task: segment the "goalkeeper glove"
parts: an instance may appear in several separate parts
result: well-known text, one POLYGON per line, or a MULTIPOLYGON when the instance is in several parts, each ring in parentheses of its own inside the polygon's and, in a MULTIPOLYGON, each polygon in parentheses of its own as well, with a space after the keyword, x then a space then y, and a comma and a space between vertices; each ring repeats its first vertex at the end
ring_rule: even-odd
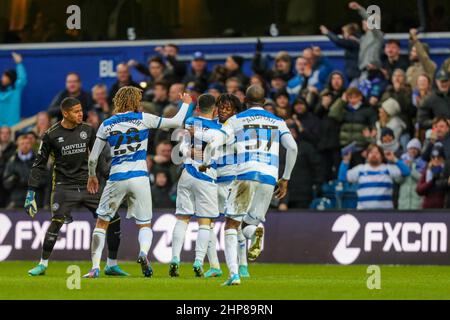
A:
POLYGON ((24 207, 27 214, 33 219, 37 212, 37 205, 35 199, 35 192, 31 190, 28 190, 27 193, 24 207))

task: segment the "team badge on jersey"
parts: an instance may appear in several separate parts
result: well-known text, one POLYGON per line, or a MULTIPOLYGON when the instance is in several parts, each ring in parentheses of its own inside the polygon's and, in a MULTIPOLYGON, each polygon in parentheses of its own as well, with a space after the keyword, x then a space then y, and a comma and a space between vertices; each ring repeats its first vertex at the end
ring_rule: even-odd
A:
POLYGON ((87 139, 88 136, 86 132, 85 131, 81 131, 83 132, 80 132, 80 138, 84 140, 87 139))

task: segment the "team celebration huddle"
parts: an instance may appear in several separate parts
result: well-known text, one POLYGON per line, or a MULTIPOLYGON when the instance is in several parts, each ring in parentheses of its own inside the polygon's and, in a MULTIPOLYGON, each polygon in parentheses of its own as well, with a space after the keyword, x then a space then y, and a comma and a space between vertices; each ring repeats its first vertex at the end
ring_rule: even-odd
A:
POLYGON ((51 201, 52 219, 43 242, 41 259, 38 265, 29 271, 30 276, 44 275, 48 267, 48 261, 63 224, 72 222, 71 210, 80 205, 89 209, 97 220, 92 236, 91 250, 92 268, 84 278, 99 278, 102 253, 106 243, 108 253, 104 274, 111 276, 128 276, 116 263, 121 234, 119 209, 123 203, 127 205, 127 218, 134 218, 138 229, 139 251, 137 261, 141 267, 144 277, 152 277, 153 271, 148 256, 153 237, 152 224, 152 200, 146 158, 150 129, 185 128, 185 133, 177 151, 184 168, 177 187, 176 209, 175 214, 177 218, 173 231, 172 250, 172 259, 169 265, 169 276, 179 277, 181 253, 188 224, 191 219, 197 219, 198 225, 193 272, 196 277, 218 277, 222 275, 216 249, 216 236, 213 230, 215 219, 225 216, 225 255, 229 276, 223 285, 239 285, 242 278, 250 276, 246 260, 254 261, 261 254, 264 232, 263 223, 273 195, 280 199, 286 196, 289 179, 297 157, 297 145, 284 120, 263 109, 265 92, 261 86, 253 85, 248 88, 243 105, 234 94, 222 94, 216 100, 211 94, 204 94, 197 98, 194 115, 186 118, 193 99, 187 93, 180 95, 181 107, 172 119, 139 112, 142 94, 140 89, 128 86, 121 88, 114 97, 114 115, 103 122, 95 135, 94 130, 83 122, 83 110, 80 102, 73 98, 64 99, 61 104, 62 120, 54 125, 45 133, 29 178, 29 188, 25 203, 25 211, 33 218, 37 212, 35 194, 50 156, 54 159, 54 171, 51 201), (286 163, 279 179, 279 144, 286 148, 286 163), (100 191, 99 172, 109 170, 109 177, 104 188, 100 191), (112 159, 110 168, 102 159, 105 149, 109 150, 112 159), (204 273, 203 266, 206 255, 211 268, 204 273))

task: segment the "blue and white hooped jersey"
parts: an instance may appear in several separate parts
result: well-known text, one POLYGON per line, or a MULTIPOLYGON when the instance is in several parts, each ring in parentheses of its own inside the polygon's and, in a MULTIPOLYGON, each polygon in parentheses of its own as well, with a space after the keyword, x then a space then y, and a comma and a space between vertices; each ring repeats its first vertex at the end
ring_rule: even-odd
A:
MULTIPOLYGON (((222 183, 229 182, 235 180, 236 176, 236 163, 237 161, 236 144, 232 141, 216 149, 217 155, 217 161, 216 159, 217 167, 217 182, 222 183)), ((223 124, 217 122, 221 129, 223 124)))
POLYGON ((98 138, 108 142, 110 146, 112 159, 109 181, 120 181, 143 176, 148 176, 147 161, 146 163, 149 129, 155 128, 159 128, 162 118, 146 113, 141 113, 129 112, 114 115, 102 123, 98 130, 97 135, 98 138))
MULTIPOLYGON (((216 157, 214 157, 210 167, 204 172, 199 171, 199 167, 203 164, 202 159, 195 160, 190 157, 186 157, 184 160, 184 167, 189 174, 194 177, 201 180, 212 182, 216 182, 217 176, 217 168, 216 157)), ((205 118, 196 116, 188 118, 185 122, 185 128, 188 129, 194 127, 195 132, 201 129, 202 133, 211 133, 210 130, 217 131, 221 131, 221 125, 215 120, 205 118)), ((203 153, 208 142, 201 138, 197 138, 199 135, 195 133, 196 138, 193 137, 189 140, 187 148, 201 148, 203 153)))
POLYGON ((291 134, 284 120, 259 107, 255 107, 242 112, 232 117, 222 126, 222 130, 229 136, 233 137, 236 145, 236 180, 249 180, 258 181, 265 184, 276 185, 278 179, 279 157, 279 147, 281 137, 286 134, 291 134))
POLYGON ((402 176, 401 170, 396 165, 390 164, 383 164, 375 168, 374 168, 368 164, 362 164, 350 169, 347 173, 347 180, 352 183, 357 183, 358 185, 357 193, 358 197, 358 209, 367 209, 376 208, 393 209, 393 196, 394 180, 402 176))

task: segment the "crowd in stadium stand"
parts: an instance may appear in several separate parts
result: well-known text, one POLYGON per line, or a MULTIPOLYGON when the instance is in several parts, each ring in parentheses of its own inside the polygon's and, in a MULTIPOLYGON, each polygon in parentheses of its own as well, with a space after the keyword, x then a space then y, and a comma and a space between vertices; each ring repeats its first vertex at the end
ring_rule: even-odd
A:
MULTIPOLYGON (((203 52, 196 52, 188 65, 178 59, 178 47, 172 44, 156 48, 155 56, 149 58, 146 64, 133 60, 117 65, 117 81, 109 89, 103 84, 96 84, 89 92, 83 89, 81 76, 73 72, 67 75, 65 89, 56 94, 47 111, 39 112, 35 129, 19 136, 13 144, 10 127, 19 121, 20 95, 26 84, 26 72, 19 54, 14 56, 18 69, 4 71, 0 91, 1 110, 0 117, 0 172, 3 177, 0 187, 0 207, 21 207, 26 192, 27 174, 39 145, 39 138, 52 122, 61 118, 59 104, 66 97, 75 97, 81 101, 86 121, 96 128, 112 114, 113 106, 112 98, 119 88, 128 85, 140 87, 129 75, 132 67, 149 79, 143 89, 142 111, 170 117, 177 113, 179 92, 187 91, 195 98, 206 91, 217 97, 221 93, 233 93, 243 101, 246 88, 251 84, 259 84, 266 89, 266 101, 264 108, 285 120, 298 144, 298 159, 290 180, 288 197, 278 202, 273 201, 273 207, 283 210, 294 208, 308 208, 323 195, 324 183, 355 187, 357 208, 379 209, 384 208, 413 209, 450 207, 450 57, 440 67, 430 58, 428 45, 419 40, 415 29, 410 30, 409 57, 400 55, 400 43, 396 40, 385 40, 380 30, 367 28, 366 11, 356 4, 353 8, 362 15, 362 31, 356 23, 342 26, 342 35, 335 35, 324 26, 320 27, 321 32, 337 45, 345 50, 345 72, 338 71, 321 52, 319 47, 306 48, 299 57, 293 58, 286 52, 277 52, 272 66, 264 52, 264 44, 258 40, 252 63, 252 74, 245 74, 242 70, 244 59, 233 54, 223 63, 209 70, 203 52)), ((175 207, 176 183, 182 169, 171 162, 171 154, 174 144, 171 140, 171 131, 157 130, 150 135, 148 165, 155 207, 175 207)), ((42 207, 48 203, 51 175, 50 171, 48 183, 42 186, 39 202, 42 207)), ((284 164, 283 149, 280 154, 280 164, 284 164)))

